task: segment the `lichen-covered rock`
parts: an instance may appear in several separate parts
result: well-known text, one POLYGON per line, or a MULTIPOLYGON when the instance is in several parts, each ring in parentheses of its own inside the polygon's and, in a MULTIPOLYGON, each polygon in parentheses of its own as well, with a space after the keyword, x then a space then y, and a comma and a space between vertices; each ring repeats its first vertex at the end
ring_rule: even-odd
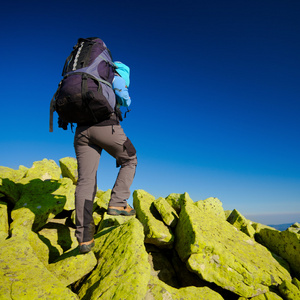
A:
POLYGON ((104 212, 103 217, 99 225, 97 233, 98 232, 99 232, 103 229, 108 227, 117 226, 118 226, 125 223, 131 218, 135 218, 135 216, 128 216, 116 215, 118 216, 108 215, 106 212, 105 214, 104 212))
POLYGON ((52 263, 47 266, 48 270, 52 272, 65 286, 67 286, 79 280, 93 270, 97 263, 97 259, 92 251, 84 255, 78 253, 78 248, 77 248, 63 254, 58 260, 52 263))
POLYGON ((153 202, 156 208, 164 222, 167 226, 175 227, 177 223, 178 219, 178 216, 176 212, 172 207, 164 198, 161 197, 159 198, 153 202))
POLYGON ((252 238, 254 238, 255 233, 255 229, 252 227, 252 223, 243 216, 240 212, 235 209, 231 212, 231 213, 227 219, 228 222, 238 229, 246 234, 252 238))
POLYGON ((291 280, 290 274, 276 261, 267 249, 254 241, 242 232, 238 231, 226 221, 209 214, 206 210, 201 209, 190 203, 186 203, 181 210, 179 221, 176 228, 176 250, 183 261, 186 261, 188 268, 199 275, 200 277, 209 282, 213 282, 225 289, 230 290, 239 295, 246 297, 253 297, 269 291, 269 286, 279 284, 284 280, 291 280))
POLYGON ((300 290, 290 281, 285 280, 285 281, 282 282, 279 287, 279 290, 281 294, 285 300, 296 300, 300 299, 300 290))
POLYGON ((95 246, 93 250, 98 260, 98 265, 81 287, 78 294, 80 299, 86 299, 90 300, 99 299, 124 299, 139 300, 143 299, 147 291, 147 287, 150 277, 150 267, 148 261, 148 255, 145 249, 144 242, 143 227, 139 221, 135 218, 131 218, 124 224, 114 228, 104 229, 95 236, 95 246))
POLYGON ((3 202, 0 201, 0 242, 8 237, 9 233, 8 231, 9 229, 8 218, 7 203, 3 202))
POLYGON ((221 295, 207 287, 197 287, 191 286, 178 289, 172 287, 166 284, 155 276, 151 276, 151 278, 148 287, 147 293, 144 300, 182 300, 180 299, 189 300, 222 300, 223 298, 221 295))
POLYGON ((145 239, 145 243, 149 243, 161 247, 171 248, 173 244, 174 240, 174 236, 170 229, 161 221, 161 218, 154 206, 155 197, 146 192, 142 190, 136 190, 133 194, 133 205, 136 211, 137 217, 144 226, 145 239))
POLYGON ((165 283, 172 287, 179 288, 180 284, 177 277, 176 272, 172 264, 171 259, 172 255, 171 250, 162 250, 153 245, 149 244, 146 244, 146 250, 148 253, 148 260, 151 267, 151 276, 155 276, 157 277, 165 283))
POLYGON ((190 197, 188 193, 182 193, 184 194, 176 193, 171 193, 165 198, 168 203, 173 207, 178 214, 180 213, 181 207, 185 202, 189 202, 193 203, 193 201, 190 197))
POLYGON ((40 239, 48 246, 49 250, 49 261, 50 263, 57 259, 65 252, 76 248, 78 244, 77 240, 75 236, 75 229, 67 226, 66 225, 53 222, 48 222, 38 233, 40 239))
MULTIPOLYGON (((268 293, 261 294, 257 296, 251 298, 251 300, 282 300, 284 299, 275 293, 273 292, 266 292, 268 293)), ((237 300, 245 300, 243 299, 247 300, 247 298, 242 297, 237 300)))
POLYGON ((18 211, 23 208, 29 209, 32 214, 27 214, 26 215, 32 220, 32 215, 34 215, 33 219, 32 230, 36 232, 46 224, 48 220, 53 218, 65 208, 67 202, 67 207, 70 208, 74 203, 74 194, 72 194, 72 183, 70 179, 66 178, 63 178, 59 180, 49 180, 43 181, 40 179, 33 179, 22 188, 22 195, 12 211, 12 218, 15 223, 21 222, 22 223, 27 220, 18 211), (20 218, 20 220, 16 219, 20 218))
POLYGON ((6 178, 16 183, 17 182, 20 180, 26 175, 28 168, 24 167, 25 166, 20 165, 18 170, 14 170, 14 169, 8 167, 0 166, 0 178, 6 178))
POLYGON ((283 231, 274 230, 274 229, 265 228, 260 230, 257 234, 260 241, 264 245, 271 251, 285 259, 290 265, 291 269, 295 272, 296 276, 300 278, 300 234, 289 230, 283 231))
POLYGON ((57 180, 60 178, 61 174, 61 170, 54 160, 43 159, 42 161, 37 161, 33 163, 32 167, 27 170, 25 177, 28 183, 31 179, 36 179, 47 180, 52 179, 57 180))
POLYGON ((300 290, 300 281, 296 278, 295 277, 292 279, 292 283, 300 290))
POLYGON ((300 234, 300 224, 297 222, 295 223, 288 228, 287 230, 295 233, 300 234))
POLYGON ((195 202, 195 204, 197 207, 201 207, 203 210, 207 210, 208 212, 213 214, 217 217, 219 217, 225 220, 226 220, 226 217, 222 206, 222 202, 217 198, 213 197, 209 197, 209 198, 195 202))
POLYGON ((78 299, 77 295, 70 290, 51 273, 36 256, 28 241, 24 240, 20 242, 19 238, 10 238, 1 243, 0 252, 0 291, 1 299, 20 299, 24 300, 39 299, 54 299, 52 300, 62 299, 62 294, 64 299, 78 299))
POLYGON ((0 193, 8 199, 10 203, 14 205, 19 199, 21 194, 21 190, 22 186, 19 185, 15 183, 15 182, 8 178, 1 178, 0 176, 0 193))
POLYGON ((66 157, 61 159, 60 158, 59 162, 61 170, 62 176, 65 177, 70 178, 75 185, 77 184, 78 176, 78 167, 76 158, 70 157, 66 157))
POLYGON ((101 209, 99 210, 107 210, 109 201, 110 201, 111 193, 111 189, 106 190, 108 191, 103 191, 99 190, 96 192, 96 196, 95 197, 93 210, 101 209))

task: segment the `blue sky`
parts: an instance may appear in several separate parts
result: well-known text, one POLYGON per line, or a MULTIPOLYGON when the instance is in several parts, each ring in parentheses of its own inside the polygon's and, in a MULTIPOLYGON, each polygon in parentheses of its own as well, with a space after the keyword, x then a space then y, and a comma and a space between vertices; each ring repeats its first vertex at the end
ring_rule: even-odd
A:
MULTIPOLYGON (((87 1, 84 6, 78 1, 12 1, 3 5, 1 11, 2 71, 0 75, 1 83, 1 116, 0 165, 17 169, 20 165, 31 166, 34 161, 45 158, 57 160, 66 156, 75 156, 73 145, 73 132, 58 128, 54 119, 54 133, 48 131, 50 100, 57 87, 65 59, 79 37, 97 36, 103 39, 112 52, 113 58, 129 65, 131 69, 131 85, 129 90, 132 100, 131 111, 122 126, 138 151, 138 168, 131 190, 143 189, 156 197, 164 197, 171 193, 187 192, 195 202, 211 196, 217 197, 222 201, 224 209, 236 209, 254 221, 270 224, 300 222, 300 176, 299 143, 300 49, 300 2, 296 0, 284 1, 280 0, 236 0, 134 1, 87 1)), ((98 174, 98 189, 106 190, 112 187, 117 173, 114 160, 104 153, 101 159, 98 174)))

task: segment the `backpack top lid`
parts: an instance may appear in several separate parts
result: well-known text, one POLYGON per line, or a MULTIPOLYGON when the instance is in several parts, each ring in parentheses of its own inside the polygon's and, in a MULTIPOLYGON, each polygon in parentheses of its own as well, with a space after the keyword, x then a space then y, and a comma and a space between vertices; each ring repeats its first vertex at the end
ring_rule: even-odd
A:
POLYGON ((130 68, 126 65, 121 62, 118 61, 113 63, 117 66, 116 72, 125 80, 127 88, 128 86, 129 88, 130 81, 130 77, 129 79, 130 73, 130 68))

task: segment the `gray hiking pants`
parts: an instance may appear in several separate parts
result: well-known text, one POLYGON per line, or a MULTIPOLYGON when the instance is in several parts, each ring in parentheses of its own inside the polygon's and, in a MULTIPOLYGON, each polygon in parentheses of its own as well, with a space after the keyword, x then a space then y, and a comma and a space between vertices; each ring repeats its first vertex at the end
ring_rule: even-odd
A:
POLYGON ((95 126, 78 126, 75 133, 74 144, 78 165, 78 180, 75 195, 76 219, 76 236, 79 243, 89 241, 93 238, 94 230, 94 225, 92 213, 94 199, 97 189, 97 180, 96 176, 101 153, 103 149, 116 159, 117 166, 121 166, 112 191, 109 206, 123 207, 127 207, 127 200, 130 195, 130 189, 135 173, 137 162, 136 151, 130 140, 128 139, 120 125, 95 126))

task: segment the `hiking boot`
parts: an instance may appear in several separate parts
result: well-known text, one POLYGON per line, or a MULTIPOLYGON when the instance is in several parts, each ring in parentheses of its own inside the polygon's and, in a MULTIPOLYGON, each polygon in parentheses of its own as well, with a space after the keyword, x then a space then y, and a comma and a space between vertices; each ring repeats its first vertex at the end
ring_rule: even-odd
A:
POLYGON ((130 216, 134 216, 136 213, 136 211, 127 204, 127 206, 125 207, 114 207, 112 206, 108 207, 107 213, 110 215, 119 215, 130 216))
POLYGON ((79 246, 79 253, 83 254, 87 253, 91 251, 95 244, 94 239, 88 242, 80 243, 79 246))

